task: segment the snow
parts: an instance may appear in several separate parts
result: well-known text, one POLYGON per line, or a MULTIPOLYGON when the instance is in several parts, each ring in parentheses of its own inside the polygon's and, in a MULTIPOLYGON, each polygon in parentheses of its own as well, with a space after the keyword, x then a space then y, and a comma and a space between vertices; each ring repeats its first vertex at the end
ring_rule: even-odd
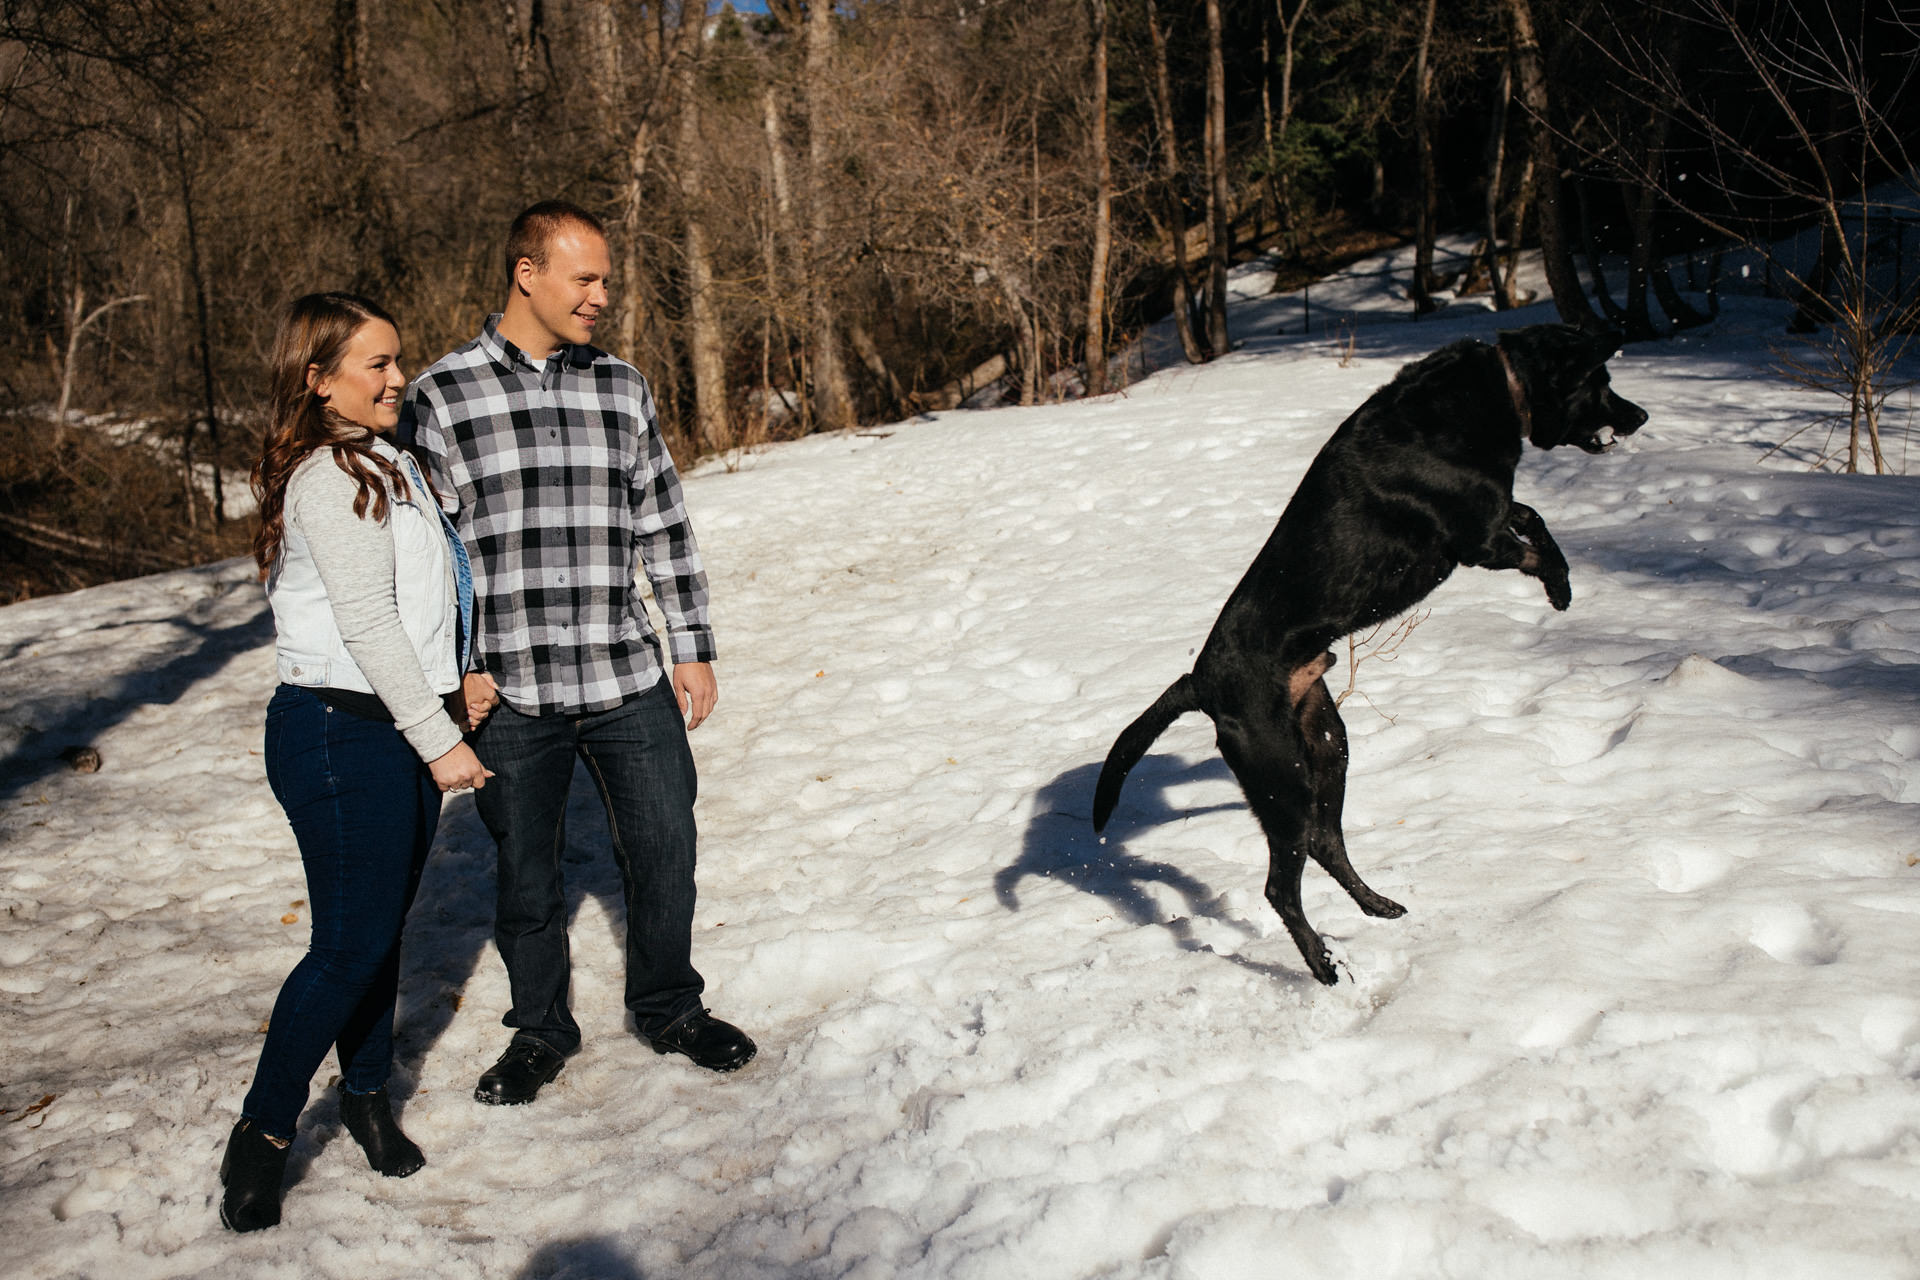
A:
POLYGON ((652 1053, 623 1027, 617 884, 592 789, 579 780, 570 817, 576 1010, 587 1044, 530 1108, 477 1106, 472 1082, 504 1044, 505 979, 491 942, 492 849, 466 798, 451 802, 406 943, 396 1095, 431 1163, 404 1182, 373 1176, 341 1129, 324 1067, 295 1147, 283 1226, 238 1238, 217 1224, 215 1168, 278 984, 306 939, 302 873, 257 754, 272 672, 270 627, 251 568, 237 561, 0 609, 0 1170, 10 1276, 1145 1277, 1910 1277, 1920 1270, 1920 836, 1919 479, 1825 475, 1770 447, 1824 408, 1765 372, 1784 306, 1736 297, 1714 327, 1623 353, 1614 380, 1653 420, 1609 456, 1528 452, 1517 490, 1546 517, 1573 566, 1574 607, 1556 615, 1532 579, 1462 569, 1396 652, 1337 668, 1354 751, 1346 828, 1360 873, 1410 913, 1375 921, 1310 869, 1305 906, 1343 966, 1340 986, 1316 985, 1260 894, 1266 849, 1199 716, 1180 720, 1134 772, 1104 844, 1087 827, 1092 780, 1114 735, 1183 669, 1325 435, 1400 364, 1446 342, 1551 315, 1492 316, 1465 300, 1418 324, 1367 275, 1313 294, 1367 322, 1299 335, 1299 297, 1268 298, 1254 269, 1236 280, 1241 351, 1206 368, 1167 367, 1104 399, 931 418, 773 448, 689 476, 723 647, 719 712, 692 737, 701 769, 702 891, 695 946, 713 1008, 760 1039, 759 1060, 724 1079, 652 1053), (100 748, 101 772, 73 774, 56 753, 79 742, 100 748))

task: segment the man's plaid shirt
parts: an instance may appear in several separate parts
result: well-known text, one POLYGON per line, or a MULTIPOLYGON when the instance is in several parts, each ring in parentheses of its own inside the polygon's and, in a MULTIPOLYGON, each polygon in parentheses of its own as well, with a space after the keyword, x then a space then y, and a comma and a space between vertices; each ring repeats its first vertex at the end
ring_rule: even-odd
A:
POLYGON ((609 709, 657 684, 664 668, 635 574, 644 569, 666 622, 669 653, 676 664, 714 658, 706 579, 674 467, 661 438, 649 386, 634 367, 592 346, 562 346, 537 370, 521 350, 500 336, 494 314, 479 337, 430 366, 408 388, 400 435, 422 448, 441 499, 471 551, 475 594, 475 668, 491 674, 508 702, 524 714, 585 713, 609 709))

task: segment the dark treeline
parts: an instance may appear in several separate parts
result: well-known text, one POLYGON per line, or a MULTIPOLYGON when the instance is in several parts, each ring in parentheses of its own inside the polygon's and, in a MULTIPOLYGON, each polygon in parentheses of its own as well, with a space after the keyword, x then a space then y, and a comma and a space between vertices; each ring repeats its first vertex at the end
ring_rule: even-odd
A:
POLYGON ((1406 287, 1410 317, 1449 289, 1513 303, 1512 256, 1540 246, 1560 314, 1650 337, 1701 318, 1661 265, 1680 252, 1820 224, 1838 243, 1808 280, 1807 325, 1832 324, 1850 278, 1844 210, 1868 183, 1912 169, 1899 145, 1914 129, 1915 16, 1889 0, 1035 0, 768 0, 767 13, 615 0, 0 0, 0 446, 0 601, 239 552, 246 520, 220 519, 256 447, 262 369, 278 311, 292 295, 322 287, 363 290, 398 314, 414 368, 470 337, 503 296, 503 228, 523 204, 558 195, 595 209, 611 229, 617 289, 600 341, 651 377, 670 442, 681 459, 951 406, 984 389, 1026 403, 1107 388, 1109 360, 1142 323, 1175 310, 1190 360, 1230 346, 1222 289, 1229 263, 1265 252, 1295 281, 1390 241, 1422 246, 1406 287), (1433 237, 1466 230, 1482 242, 1464 277, 1435 278, 1433 237), (1575 274, 1597 248, 1629 264, 1611 283, 1575 274))

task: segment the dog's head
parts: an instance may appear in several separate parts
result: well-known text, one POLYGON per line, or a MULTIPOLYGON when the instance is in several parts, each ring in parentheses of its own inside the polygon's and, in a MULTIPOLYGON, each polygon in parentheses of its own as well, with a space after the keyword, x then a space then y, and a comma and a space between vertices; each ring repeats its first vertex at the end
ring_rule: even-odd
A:
POLYGON ((1523 417, 1529 422, 1528 435, 1534 445, 1543 449, 1569 444, 1593 455, 1607 451, 1618 437, 1631 434, 1648 420, 1647 412, 1613 392, 1605 362, 1621 348, 1622 336, 1613 330, 1596 332, 1565 324, 1549 324, 1500 332, 1499 345, 1524 397, 1523 417))

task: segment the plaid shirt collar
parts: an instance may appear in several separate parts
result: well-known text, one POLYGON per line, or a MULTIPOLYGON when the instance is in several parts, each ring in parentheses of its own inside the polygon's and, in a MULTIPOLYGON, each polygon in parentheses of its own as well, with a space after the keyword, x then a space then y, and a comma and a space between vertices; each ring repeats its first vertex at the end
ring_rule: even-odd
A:
POLYGON ((503 312, 489 315, 478 338, 479 346, 493 362, 510 370, 541 375, 543 379, 554 374, 557 364, 569 364, 575 367, 588 367, 601 352, 592 346, 562 343, 542 366, 537 366, 526 352, 500 334, 499 325, 503 318, 503 312))

